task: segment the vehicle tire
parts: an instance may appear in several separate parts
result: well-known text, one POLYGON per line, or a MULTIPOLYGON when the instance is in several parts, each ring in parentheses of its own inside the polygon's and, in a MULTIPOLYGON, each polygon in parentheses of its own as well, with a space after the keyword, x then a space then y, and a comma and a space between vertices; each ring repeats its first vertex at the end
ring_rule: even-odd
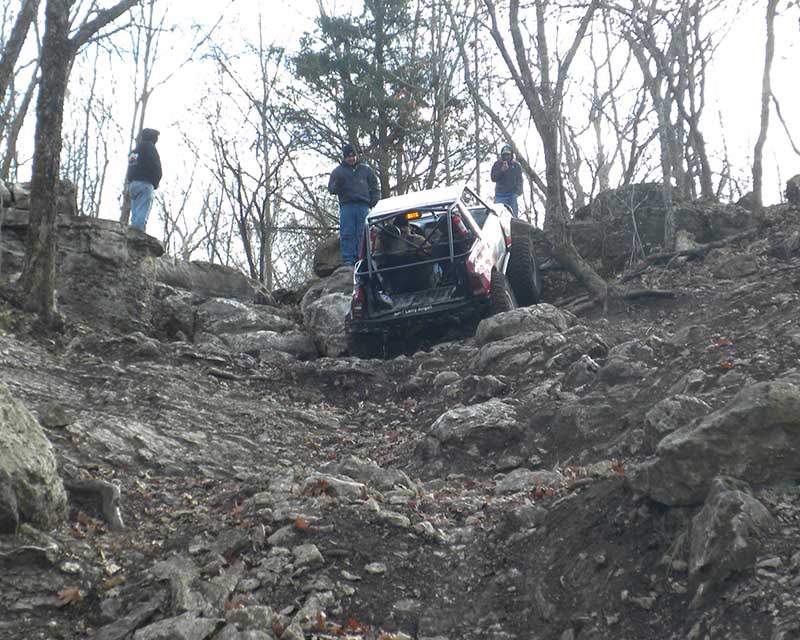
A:
POLYGON ((505 275, 501 271, 493 270, 492 273, 490 287, 490 314, 493 315, 515 309, 517 305, 514 294, 505 275))
POLYGON ((507 267, 507 276, 518 302, 522 306, 529 306, 539 303, 542 287, 541 273, 538 268, 535 255, 532 232, 533 228, 523 221, 513 219, 511 223, 511 235, 512 239, 511 250, 507 267))
POLYGON ((382 334, 362 333, 357 334, 348 334, 348 353, 352 356, 362 359, 385 359, 384 339, 382 334))
POLYGON ((347 339, 347 350, 350 355, 361 359, 384 358, 386 342, 383 333, 355 333, 350 331, 350 314, 348 313, 345 319, 345 327, 347 339))

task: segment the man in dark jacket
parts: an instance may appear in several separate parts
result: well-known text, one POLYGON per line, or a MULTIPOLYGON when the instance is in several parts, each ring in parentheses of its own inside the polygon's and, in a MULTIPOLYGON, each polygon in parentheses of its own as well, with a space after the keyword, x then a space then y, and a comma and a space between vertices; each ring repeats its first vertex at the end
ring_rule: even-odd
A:
POLYGON ((355 147, 351 144, 346 144, 342 151, 343 162, 334 169, 330 176, 328 187, 329 192, 338 196, 340 220, 340 247, 343 263, 352 266, 358 258, 359 248, 365 220, 370 208, 378 202, 380 194, 377 178, 368 166, 359 162, 355 147))
POLYGON ((512 146, 505 144, 501 150, 500 156, 491 169, 491 180, 496 183, 495 202, 508 205, 514 217, 518 217, 518 208, 517 197, 522 194, 522 171, 521 166, 513 156, 512 146))
POLYGON ((158 188, 162 175, 162 169, 159 155, 155 145, 159 136, 159 131, 146 128, 141 131, 138 144, 129 157, 127 176, 128 188, 131 199, 131 215, 130 222, 132 226, 144 231, 152 204, 154 189, 158 188))

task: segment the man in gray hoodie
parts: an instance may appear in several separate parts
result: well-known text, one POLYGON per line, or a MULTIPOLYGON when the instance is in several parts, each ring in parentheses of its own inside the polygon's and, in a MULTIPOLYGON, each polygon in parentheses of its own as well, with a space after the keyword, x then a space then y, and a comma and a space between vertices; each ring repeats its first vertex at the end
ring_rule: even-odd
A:
POLYGON ((340 247, 343 263, 347 265, 354 265, 358 258, 359 248, 365 220, 370 208, 375 206, 380 198, 380 192, 377 179, 372 169, 359 161, 355 148, 352 144, 345 144, 342 150, 342 163, 336 167, 330 175, 328 187, 329 192, 338 196, 340 219, 340 247))

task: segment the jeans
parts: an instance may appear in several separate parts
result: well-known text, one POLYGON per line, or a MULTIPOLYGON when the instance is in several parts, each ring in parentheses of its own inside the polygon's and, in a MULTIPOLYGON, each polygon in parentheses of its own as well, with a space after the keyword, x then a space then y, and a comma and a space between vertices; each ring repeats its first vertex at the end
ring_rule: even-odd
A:
POLYGON ((340 247, 342 260, 345 265, 354 265, 358 258, 365 220, 369 210, 369 206, 364 203, 348 203, 340 205, 340 247))
POLYGON ((130 224, 144 232, 152 204, 153 198, 154 186, 148 182, 135 180, 130 182, 128 187, 131 198, 131 213, 130 224))
POLYGON ((499 192, 495 194, 495 203, 508 205, 511 210, 513 217, 518 218, 518 209, 517 194, 512 192, 501 193, 499 192))

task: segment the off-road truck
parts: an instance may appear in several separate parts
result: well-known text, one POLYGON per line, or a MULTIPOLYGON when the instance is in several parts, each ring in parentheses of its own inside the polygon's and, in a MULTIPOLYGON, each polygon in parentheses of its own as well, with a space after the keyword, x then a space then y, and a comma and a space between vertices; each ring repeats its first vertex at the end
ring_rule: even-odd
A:
POLYGON ((514 219, 506 205, 488 203, 463 184, 406 194, 381 200, 367 216, 359 259, 354 268, 354 286, 351 305, 346 321, 351 354, 370 357, 380 354, 390 336, 401 335, 411 327, 451 321, 467 316, 484 316, 539 302, 541 279, 535 256, 530 224, 514 219))

